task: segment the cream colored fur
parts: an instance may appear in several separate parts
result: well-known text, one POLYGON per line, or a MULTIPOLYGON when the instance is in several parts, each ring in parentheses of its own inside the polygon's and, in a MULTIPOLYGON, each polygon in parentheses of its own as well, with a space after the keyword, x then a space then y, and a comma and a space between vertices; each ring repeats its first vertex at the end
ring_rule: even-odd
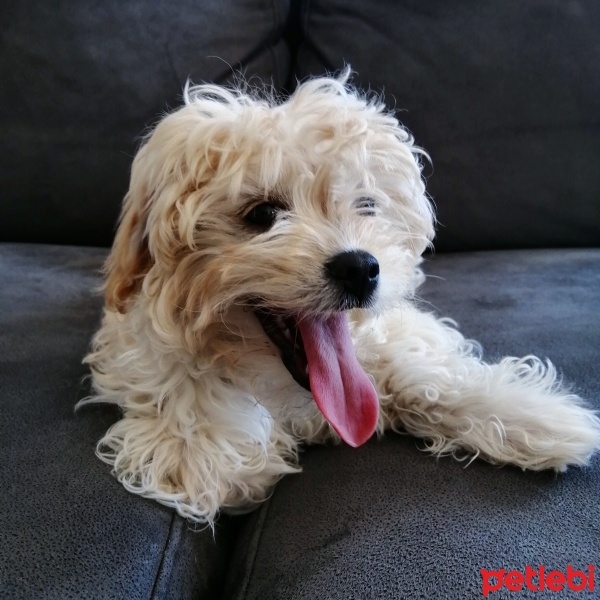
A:
POLYGON ((120 406, 124 415, 99 442, 97 451, 127 489, 176 508, 184 517, 212 525, 220 509, 240 510, 264 499, 279 477, 298 471, 298 446, 338 439, 318 410, 310 394, 293 380, 249 307, 249 300, 295 314, 327 314, 333 312, 333 295, 323 274, 323 263, 338 252, 360 248, 378 257, 381 279, 374 307, 347 313, 357 355, 379 392, 381 408, 378 433, 391 428, 425 438, 432 453, 480 457, 494 463, 511 463, 524 468, 564 470, 568 465, 583 465, 600 446, 600 420, 560 384, 553 367, 533 357, 505 359, 495 366, 482 363, 476 345, 463 339, 452 323, 420 311, 412 297, 421 280, 420 257, 433 237, 433 216, 420 173, 420 153, 405 130, 377 99, 367 99, 347 84, 348 72, 338 79, 321 78, 305 83, 285 102, 243 91, 204 85, 186 89, 184 107, 165 117, 146 139, 134 161, 120 225, 106 268, 106 306, 103 321, 86 361, 92 370, 95 395, 84 402, 108 402, 120 406), (249 208, 272 197, 285 206, 272 228, 263 232, 252 231, 242 219, 249 208), (375 215, 359 215, 357 200, 373 198, 375 215))

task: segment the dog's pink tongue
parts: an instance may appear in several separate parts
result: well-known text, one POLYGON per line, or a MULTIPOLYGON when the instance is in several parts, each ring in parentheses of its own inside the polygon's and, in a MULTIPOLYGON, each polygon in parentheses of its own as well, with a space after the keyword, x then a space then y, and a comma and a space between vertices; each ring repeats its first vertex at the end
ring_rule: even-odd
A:
POLYGON ((317 405, 326 419, 345 442, 354 447, 361 445, 371 437, 377 425, 379 406, 377 394, 371 382, 358 362, 353 347, 345 315, 341 313, 328 319, 306 318, 299 320, 298 324, 302 337, 307 358, 310 386, 317 405))

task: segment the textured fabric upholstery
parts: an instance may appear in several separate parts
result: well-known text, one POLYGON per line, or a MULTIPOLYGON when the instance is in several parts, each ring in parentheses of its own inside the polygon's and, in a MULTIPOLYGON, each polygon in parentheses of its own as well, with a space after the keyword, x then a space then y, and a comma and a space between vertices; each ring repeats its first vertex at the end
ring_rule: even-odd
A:
POLYGON ((232 521, 222 518, 214 538, 209 530, 196 532, 167 508, 127 493, 94 454, 95 443, 118 415, 110 408, 85 408, 75 415, 74 404, 88 393, 83 379, 87 372, 81 361, 100 316, 101 298, 93 291, 100 283, 98 271, 106 251, 88 248, 9 244, 0 244, 0 451, 3 458, 0 465, 0 597, 12 600, 110 600, 214 598, 220 588, 233 534, 232 521))
MULTIPOLYGON (((527 565, 565 571, 567 564, 584 569, 600 557, 600 461, 596 458, 590 468, 570 470, 565 474, 523 472, 513 467, 498 468, 477 460, 467 467, 451 458, 435 459, 420 450, 424 443, 406 436, 390 435, 356 450, 345 446, 308 448, 303 457, 303 473, 282 480, 273 495, 245 525, 228 578, 227 600, 297 600, 316 597, 337 600, 412 598, 450 600, 481 597, 481 569, 524 570, 527 565)), ((423 298, 443 314, 457 318, 466 334, 482 340, 487 356, 536 354, 553 358, 568 382, 595 407, 600 409, 600 372, 597 367, 600 323, 597 317, 600 294, 600 251, 485 252, 437 256, 427 268, 431 276, 423 289, 423 298)), ((494 598, 538 598, 544 595, 525 590, 516 595, 505 590, 494 598)), ((583 597, 567 590, 560 597, 583 597)))
MULTIPOLYGON (((53 242, 61 245, 0 243, 0 598, 10 600, 135 600, 456 599, 481 597, 480 568, 521 570, 527 565, 561 569, 597 563, 600 552, 600 461, 559 476, 494 467, 477 460, 467 467, 449 458, 436 460, 420 451, 424 442, 393 434, 358 449, 338 446, 308 448, 303 456, 304 473, 282 479, 270 499, 249 517, 221 517, 215 533, 195 530, 169 509, 126 492, 94 454, 94 444, 119 415, 108 407, 87 407, 75 415, 72 407, 88 392, 82 360, 100 317, 99 269, 111 241, 132 158, 144 130, 163 112, 178 105, 184 81, 230 81, 232 67, 289 91, 298 79, 351 65, 358 73, 355 83, 380 91, 433 159, 425 171, 440 220, 436 257, 428 259, 422 305, 457 320, 465 334, 482 342, 488 357, 534 354, 551 357, 577 392, 600 409, 600 168, 600 4, 594 0, 419 1, 415 0, 206 0, 202 2, 109 0, 5 0, 0 5, 0 235, 2 242, 53 242), (581 248, 440 254, 444 250, 559 247, 581 248)), ((544 594, 506 593, 493 598, 544 598, 544 594)), ((560 598, 593 596, 563 593, 560 598)))
POLYGON ((289 3, 285 0, 198 3, 152 2, 143 8, 132 2, 80 2, 72 6, 52 0, 33 3, 8 2, 1 5, 0 76, 5 83, 0 92, 2 138, 0 142, 0 194, 11 201, 0 204, 0 239, 109 245, 120 201, 126 190, 130 161, 143 131, 163 110, 177 106, 185 79, 224 81, 232 74, 228 64, 282 88, 295 78, 338 69, 347 61, 358 71, 357 83, 381 90, 432 157, 433 167, 428 167, 429 188, 440 210, 439 250, 485 248, 596 245, 600 239, 600 174, 595 167, 600 153, 600 84, 597 76, 600 48, 595 33, 600 25, 600 7, 592 0, 565 3, 560 0, 479 2, 475 11, 471 4, 383 0, 374 3, 334 0, 289 3), (301 47, 293 70, 284 34, 289 15, 302 17, 287 33, 301 47), (29 228, 14 227, 27 216, 29 228))
POLYGON ((211 0, 203 2, 160 1, 143 3, 118 0, 63 2, 56 0, 28 2, 9 0, 0 4, 0 131, 0 198, 0 240, 51 242, 91 245, 110 245, 120 203, 127 189, 130 164, 143 132, 162 112, 179 105, 185 80, 223 82, 231 78, 233 69, 245 71, 279 87, 289 78, 289 53, 281 38, 287 14, 286 0, 211 0))

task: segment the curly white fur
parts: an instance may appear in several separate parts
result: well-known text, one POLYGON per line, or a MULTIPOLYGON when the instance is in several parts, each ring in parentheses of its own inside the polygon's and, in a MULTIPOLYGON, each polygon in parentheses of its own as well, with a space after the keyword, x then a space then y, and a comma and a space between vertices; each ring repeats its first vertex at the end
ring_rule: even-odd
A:
POLYGON ((402 430, 427 439, 431 453, 484 458, 495 463, 510 463, 526 468, 563 470, 569 465, 583 465, 600 445, 600 420, 559 383, 554 367, 533 357, 507 358, 492 366, 481 362, 477 346, 463 338, 452 323, 417 310, 412 296, 422 280, 419 257, 433 237, 433 213, 424 191, 417 148, 410 137, 378 99, 367 99, 347 84, 347 72, 338 79, 316 79, 305 83, 285 102, 238 90, 205 85, 185 89, 185 106, 164 118, 147 138, 134 161, 130 184, 114 246, 106 265, 106 310, 87 362, 92 370, 95 396, 84 402, 110 402, 122 407, 123 416, 99 442, 97 451, 127 489, 176 508, 184 517, 212 525, 220 509, 238 510, 263 500, 280 476, 298 471, 298 445, 338 439, 315 405, 311 394, 294 381, 248 305, 248 300, 291 313, 324 314, 332 312, 332 292, 323 274, 323 262, 340 251, 362 249, 377 257, 382 271, 373 307, 347 313, 358 359, 375 382, 381 407, 378 430, 402 430), (285 208, 270 229, 258 233, 247 228, 242 217, 249 208, 274 196, 285 208), (357 199, 372 198, 372 215, 360 215, 357 199))

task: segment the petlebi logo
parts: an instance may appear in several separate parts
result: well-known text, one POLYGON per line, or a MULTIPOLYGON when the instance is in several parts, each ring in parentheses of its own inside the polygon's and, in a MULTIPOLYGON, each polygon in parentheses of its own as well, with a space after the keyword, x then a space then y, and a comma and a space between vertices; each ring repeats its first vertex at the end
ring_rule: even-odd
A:
POLYGON ((494 570, 480 569, 482 580, 482 594, 486 598, 492 594, 504 590, 516 593, 524 590, 558 592, 565 590, 580 592, 595 591, 595 566, 591 565, 578 569, 569 564, 565 571, 549 570, 544 566, 533 567, 527 564, 524 571, 513 570, 509 571, 505 569, 494 570))

